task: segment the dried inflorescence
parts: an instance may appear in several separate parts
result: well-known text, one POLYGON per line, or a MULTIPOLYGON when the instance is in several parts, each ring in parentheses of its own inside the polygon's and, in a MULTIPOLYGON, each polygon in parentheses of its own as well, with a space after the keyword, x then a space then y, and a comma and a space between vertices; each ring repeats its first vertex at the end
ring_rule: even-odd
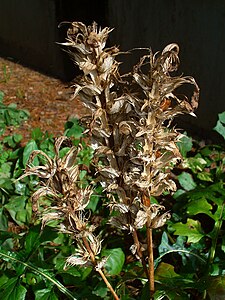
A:
POLYGON ((194 79, 189 76, 171 76, 172 72, 177 71, 179 63, 179 47, 175 44, 167 45, 162 52, 153 55, 151 50, 141 58, 139 63, 134 67, 133 71, 123 76, 119 74, 119 62, 115 59, 120 53, 117 47, 105 48, 106 41, 111 30, 107 28, 100 30, 95 23, 87 27, 82 23, 74 21, 68 31, 67 40, 63 45, 68 47, 68 51, 76 64, 83 71, 83 75, 74 85, 74 96, 79 95, 85 106, 91 110, 91 116, 85 120, 92 138, 95 151, 94 161, 99 180, 111 199, 110 209, 119 211, 120 215, 112 218, 111 223, 123 229, 135 230, 144 226, 147 222, 152 229, 162 226, 169 217, 169 213, 162 213, 164 207, 160 205, 153 205, 143 199, 161 195, 166 191, 176 191, 176 185, 170 177, 170 169, 182 158, 176 143, 182 135, 169 125, 176 115, 184 113, 192 114, 198 105, 199 89, 194 79), (185 84, 193 85, 193 93, 189 100, 185 95, 178 95, 175 90, 185 84))
POLYGON ((94 235, 95 226, 89 224, 89 221, 84 210, 89 203, 92 190, 90 186, 82 187, 79 183, 80 167, 77 163, 77 156, 82 147, 78 147, 72 146, 68 137, 63 136, 56 139, 55 144, 55 155, 53 159, 41 150, 36 150, 31 153, 24 174, 18 179, 21 179, 29 175, 35 175, 41 178, 41 185, 32 196, 33 211, 41 215, 42 223, 42 228, 48 222, 52 220, 58 220, 58 228, 61 232, 68 233, 77 241, 78 248, 75 254, 68 258, 67 264, 87 265, 92 263, 91 254, 94 257, 100 253, 101 247, 101 241, 100 237, 94 235), (51 205, 40 208, 39 201, 43 196, 47 197, 51 200, 51 205), (60 154, 60 149, 64 143, 70 148, 66 154, 61 159, 60 154), (33 165, 33 161, 37 157, 44 163, 37 166, 33 165), (83 239, 87 242, 89 249, 86 248, 83 239))

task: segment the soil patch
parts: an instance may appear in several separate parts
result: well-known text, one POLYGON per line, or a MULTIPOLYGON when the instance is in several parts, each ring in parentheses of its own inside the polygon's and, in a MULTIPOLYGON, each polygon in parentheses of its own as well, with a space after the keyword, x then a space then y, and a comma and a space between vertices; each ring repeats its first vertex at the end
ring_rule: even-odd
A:
POLYGON ((9 128, 7 134, 11 132, 16 132, 22 134, 24 138, 23 143, 30 139, 32 129, 38 127, 44 132, 47 131, 55 136, 63 135, 64 125, 68 118, 73 116, 79 118, 87 113, 87 112, 78 98, 73 98, 73 92, 70 87, 71 83, 64 83, 59 80, 42 74, 12 61, 0 58, 0 90, 5 93, 3 103, 7 105, 11 103, 16 103, 18 109, 24 109, 28 110, 30 114, 30 118, 17 128, 9 128))

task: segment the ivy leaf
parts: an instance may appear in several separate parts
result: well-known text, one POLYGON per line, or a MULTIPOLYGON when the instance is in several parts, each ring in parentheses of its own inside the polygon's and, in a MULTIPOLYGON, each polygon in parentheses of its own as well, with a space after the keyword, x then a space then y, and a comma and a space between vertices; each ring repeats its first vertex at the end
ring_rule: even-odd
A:
POLYGON ((9 279, 6 284, 5 284, 0 288, 4 290, 0 293, 0 299, 9 300, 24 300, 26 296, 26 292, 27 292, 26 288, 20 284, 18 278, 16 277, 12 277, 14 278, 9 279))
POLYGON ((195 189, 196 187, 197 186, 192 177, 192 175, 186 172, 182 172, 178 177, 178 180, 182 188, 186 190, 187 191, 189 191, 195 189))
POLYGON ((113 249, 106 249, 101 252, 102 257, 103 256, 105 256, 108 258, 105 265, 105 268, 109 275, 117 275, 121 272, 123 265, 125 261, 125 255, 121 248, 115 248, 113 249))
POLYGON ((184 224, 180 222, 172 225, 172 228, 176 230, 175 231, 174 234, 176 235, 187 236, 188 238, 187 242, 190 243, 197 243, 203 236, 204 238, 204 234, 202 230, 200 222, 196 220, 191 219, 187 219, 187 223, 185 224, 184 224))

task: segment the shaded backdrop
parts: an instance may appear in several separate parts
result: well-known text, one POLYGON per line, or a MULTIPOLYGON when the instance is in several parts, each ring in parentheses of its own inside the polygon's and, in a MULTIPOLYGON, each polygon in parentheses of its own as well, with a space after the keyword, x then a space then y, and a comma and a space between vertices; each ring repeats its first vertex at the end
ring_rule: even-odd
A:
MULTIPOLYGON (((89 24, 94 20, 103 26, 115 27, 109 41, 110 45, 117 44, 124 51, 136 47, 151 47, 154 52, 161 50, 169 43, 174 42, 179 44, 181 61, 180 72, 186 75, 192 75, 199 84, 201 91, 199 108, 196 112, 198 119, 183 117, 177 124, 205 138, 213 135, 211 130, 215 125, 218 113, 225 110, 225 98, 224 94, 225 78, 225 0, 214 1, 208 0, 101 0, 92 1, 86 0, 81 1, 73 0, 0 0, 0 56, 11 57, 16 61, 63 80, 71 80, 78 72, 66 55, 55 42, 64 40, 67 27, 58 28, 58 24, 63 21, 81 21, 89 24)), ((137 54, 124 56, 125 62, 121 68, 125 71, 129 70, 133 63, 137 62, 137 54)))

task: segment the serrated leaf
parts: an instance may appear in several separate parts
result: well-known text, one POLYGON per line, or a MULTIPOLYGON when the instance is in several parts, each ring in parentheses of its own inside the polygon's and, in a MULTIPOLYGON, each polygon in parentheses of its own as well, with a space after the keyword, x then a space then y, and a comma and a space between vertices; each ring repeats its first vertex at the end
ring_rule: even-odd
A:
POLYGON ((115 248, 113 249, 104 249, 101 253, 102 256, 108 257, 108 258, 104 267, 105 267, 106 271, 111 275, 118 275, 121 271, 123 267, 123 265, 125 261, 125 255, 121 248, 115 248))
POLYGON ((204 238, 204 234, 201 228, 201 225, 199 221, 191 219, 187 219, 187 223, 184 224, 180 222, 172 225, 172 228, 176 230, 175 231, 174 234, 176 235, 187 236, 188 238, 188 243, 197 243, 203 236, 204 238))
POLYGON ((178 180, 182 188, 183 188, 187 191, 190 191, 196 188, 197 185, 196 184, 193 179, 192 175, 186 172, 183 172, 178 176, 178 180))
POLYGON ((18 278, 16 277, 9 279, 9 281, 7 281, 7 283, 2 286, 3 291, 0 294, 0 299, 9 300, 24 300, 26 296, 27 291, 25 287, 20 284, 18 278))

